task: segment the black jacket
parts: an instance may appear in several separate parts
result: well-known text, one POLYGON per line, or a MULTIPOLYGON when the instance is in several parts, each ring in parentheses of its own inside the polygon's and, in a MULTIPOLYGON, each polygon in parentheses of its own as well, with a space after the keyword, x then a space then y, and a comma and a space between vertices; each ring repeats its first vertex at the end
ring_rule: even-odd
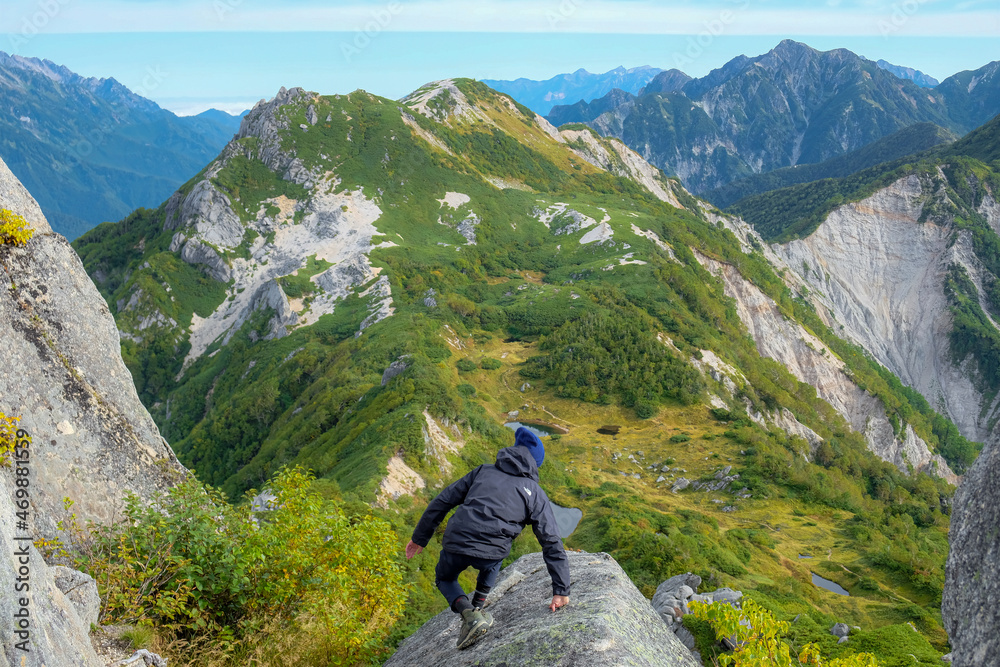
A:
POLYGON ((490 560, 504 559, 509 553, 512 541, 529 523, 543 549, 543 556, 553 584, 553 595, 569 595, 570 585, 568 561, 549 500, 538 484, 537 465, 526 447, 514 446, 499 450, 496 465, 481 465, 445 489, 428 505, 413 533, 412 541, 422 547, 426 546, 436 528, 452 508, 460 506, 449 522, 443 538, 443 548, 452 553, 490 560))

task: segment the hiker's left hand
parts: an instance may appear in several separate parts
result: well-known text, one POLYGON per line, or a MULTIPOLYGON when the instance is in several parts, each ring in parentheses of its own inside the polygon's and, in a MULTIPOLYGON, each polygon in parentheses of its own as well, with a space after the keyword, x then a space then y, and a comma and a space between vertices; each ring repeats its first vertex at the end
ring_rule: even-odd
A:
POLYGON ((554 612, 555 610, 568 604, 569 602, 569 596, 554 595, 551 603, 549 606, 550 610, 554 612))
POLYGON ((407 545, 405 551, 406 557, 408 560, 419 554, 423 551, 423 547, 418 545, 411 540, 407 545))

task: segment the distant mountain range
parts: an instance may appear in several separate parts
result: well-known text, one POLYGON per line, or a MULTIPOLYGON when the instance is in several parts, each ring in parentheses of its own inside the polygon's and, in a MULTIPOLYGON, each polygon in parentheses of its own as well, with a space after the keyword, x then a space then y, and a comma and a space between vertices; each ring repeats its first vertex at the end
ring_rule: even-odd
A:
POLYGON ((138 207, 156 205, 194 175, 224 147, 239 128, 240 118, 213 109, 192 117, 179 117, 133 92, 113 78, 87 78, 46 60, 13 56, 0 52, 0 155, 14 173, 35 196, 54 230, 72 239, 103 221, 119 219, 138 207))
POLYGON ((880 58, 876 63, 880 68, 890 72, 897 76, 898 78, 910 80, 922 87, 929 88, 935 87, 940 83, 937 79, 912 68, 892 64, 880 58))
POLYGON ((703 77, 684 81, 683 72, 662 73, 636 95, 619 89, 593 101, 553 107, 547 117, 553 124, 585 123, 605 135, 618 137, 652 163, 679 178, 692 192, 701 193, 749 176, 796 165, 821 162, 859 148, 916 123, 930 122, 961 135, 984 123, 1000 111, 1000 79, 996 75, 1000 62, 993 62, 975 71, 958 73, 929 90, 843 48, 824 52, 787 39, 768 53, 752 58, 741 55, 703 77))
POLYGON ((482 80, 485 84, 500 92, 508 94, 540 115, 547 115, 554 105, 571 104, 580 101, 589 101, 603 96, 616 89, 636 94, 663 70, 654 67, 642 66, 628 69, 621 67, 616 68, 602 74, 593 74, 582 68, 572 73, 558 75, 547 80, 541 81, 519 78, 513 81, 503 80, 482 80))

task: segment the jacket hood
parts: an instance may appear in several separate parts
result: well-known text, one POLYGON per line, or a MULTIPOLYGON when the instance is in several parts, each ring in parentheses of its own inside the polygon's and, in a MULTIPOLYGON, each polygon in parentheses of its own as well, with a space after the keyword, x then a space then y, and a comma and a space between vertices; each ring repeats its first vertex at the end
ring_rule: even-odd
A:
POLYGON ((510 475, 530 478, 537 482, 538 480, 538 472, 536 463, 530 451, 526 447, 514 445, 500 450, 497 455, 496 467, 503 472, 510 475))

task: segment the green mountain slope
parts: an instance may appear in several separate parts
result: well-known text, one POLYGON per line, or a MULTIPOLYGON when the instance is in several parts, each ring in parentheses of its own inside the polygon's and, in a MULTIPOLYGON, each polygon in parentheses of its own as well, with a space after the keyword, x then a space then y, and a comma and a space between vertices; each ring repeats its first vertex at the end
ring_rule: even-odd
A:
MULTIPOLYGON (((953 157, 959 165, 967 164, 966 168, 977 171, 1000 159, 1000 115, 954 143, 882 163, 839 178, 827 178, 761 193, 742 198, 731 205, 729 211, 744 218, 767 240, 780 242, 808 236, 836 206, 852 201, 858 201, 907 174, 935 172, 938 165, 947 164, 953 157), (971 159, 984 165, 978 168, 967 161, 971 159)), ((964 201, 965 206, 978 207, 980 202, 976 197, 964 201)))
MULTIPOLYGON (((927 403, 827 326, 792 282, 786 284, 755 235, 737 221, 720 218, 622 144, 577 127, 559 132, 519 104, 472 80, 431 83, 398 103, 360 91, 326 97, 295 88, 257 106, 220 156, 160 207, 93 229, 73 244, 113 310, 138 392, 183 462, 232 495, 259 485, 284 464, 312 467, 325 494, 384 508, 403 540, 425 501, 441 486, 510 443, 509 420, 541 420, 567 432, 550 440, 541 482, 558 503, 582 507, 586 516, 568 546, 612 552, 647 595, 670 573, 696 571, 713 584, 740 587, 786 618, 805 614, 794 641, 820 640, 829 654, 839 652, 825 629, 842 618, 870 628, 915 622, 918 641, 944 649, 939 611, 951 487, 928 471, 953 479, 928 447, 961 464, 953 452, 965 442, 927 403), (872 455, 868 434, 750 336, 732 286, 751 292, 782 345, 795 349, 867 406, 861 421, 887 428, 885 443, 919 442, 928 459, 896 466, 872 455), (813 570, 850 588, 851 598, 837 597, 810 584, 813 570), (597 432, 606 423, 622 427, 616 437, 597 432), (825 554, 828 560, 799 560, 798 554, 825 554)), ((398 637, 441 607, 428 572, 408 563, 415 587, 398 637)), ((522 537, 514 555, 538 547, 522 537)))

